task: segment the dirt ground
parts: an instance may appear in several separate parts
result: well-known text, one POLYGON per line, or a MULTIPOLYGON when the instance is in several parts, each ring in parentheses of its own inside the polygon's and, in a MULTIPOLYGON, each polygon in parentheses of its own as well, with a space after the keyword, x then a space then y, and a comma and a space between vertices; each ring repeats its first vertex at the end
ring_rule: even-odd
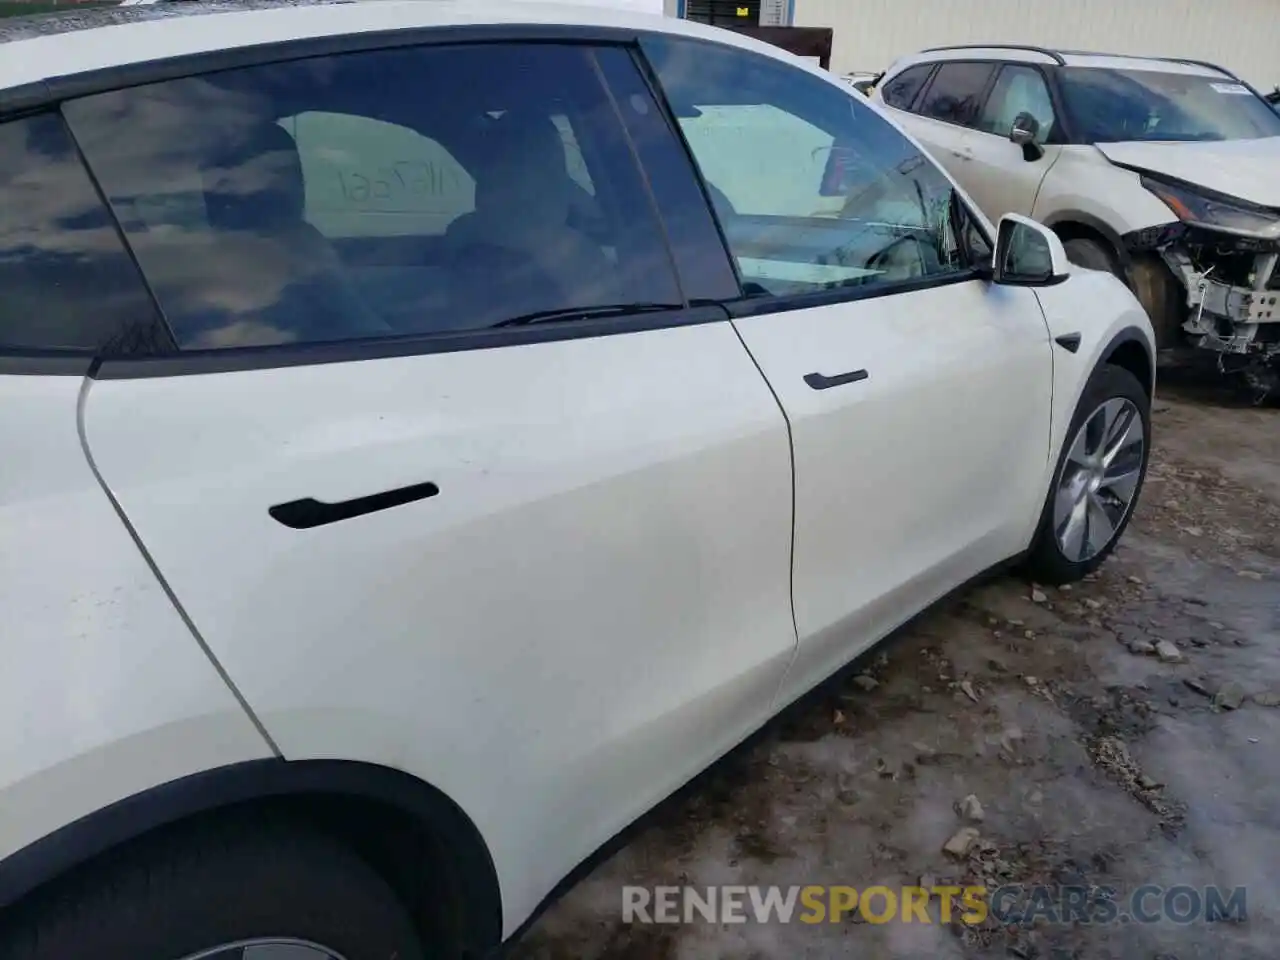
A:
POLYGON ((803 958, 1076 958, 1273 960, 1280 949, 1280 411, 1243 406, 1223 390, 1170 376, 1162 383, 1155 409, 1153 462, 1139 509, 1120 548, 1093 579, 1069 589, 1036 588, 1008 577, 971 590, 933 610, 864 658, 857 668, 876 683, 851 675, 810 697, 660 810, 629 844, 572 888, 510 951, 516 960, 799 960, 803 958), (1071 884, 1130 893, 1143 884, 1246 887, 1248 917, 1224 922, 997 925, 844 922, 646 925, 622 923, 622 887, 627 884, 911 885, 925 883, 1071 884), (979 836, 965 856, 951 857, 941 848, 965 823, 955 806, 970 793, 981 801, 979 836))

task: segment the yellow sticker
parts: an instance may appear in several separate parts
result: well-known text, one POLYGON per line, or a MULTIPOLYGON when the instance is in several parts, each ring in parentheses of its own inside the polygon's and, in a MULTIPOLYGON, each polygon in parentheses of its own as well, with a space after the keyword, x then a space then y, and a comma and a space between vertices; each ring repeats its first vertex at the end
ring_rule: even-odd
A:
POLYGON ((736 13, 737 17, 745 17, 749 16, 749 8, 745 7, 738 7, 736 13))

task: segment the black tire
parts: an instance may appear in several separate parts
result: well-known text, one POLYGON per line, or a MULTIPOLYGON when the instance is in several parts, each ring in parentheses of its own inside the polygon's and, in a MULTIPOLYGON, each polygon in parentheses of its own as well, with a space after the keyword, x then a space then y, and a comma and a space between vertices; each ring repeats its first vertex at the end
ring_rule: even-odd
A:
POLYGON ((1036 582, 1054 585, 1075 582, 1097 569, 1112 552, 1124 533, 1140 498, 1149 462, 1151 443, 1150 399, 1139 380, 1127 370, 1110 364, 1102 364, 1094 371, 1082 394, 1067 430, 1043 507, 1039 525, 1025 564, 1025 573, 1036 582), (1093 557, 1082 562, 1074 561, 1062 553, 1053 530, 1053 510, 1054 500, 1072 442, 1086 419, 1104 403, 1114 398, 1129 399, 1138 410, 1145 433, 1145 444, 1138 482, 1128 509, 1121 518, 1109 543, 1093 557))
POLYGON ((1099 241, 1089 238, 1077 237, 1064 240, 1064 249, 1070 262, 1079 266, 1109 272, 1123 280, 1123 274, 1115 256, 1109 248, 1099 241))
POLYGON ((0 931, 1 960, 60 960, 91 956, 97 960, 181 960, 221 946, 258 938, 276 938, 320 945, 348 960, 422 960, 423 951, 411 920, 391 889, 371 867, 340 842, 286 821, 255 820, 203 825, 197 828, 168 830, 130 846, 121 855, 109 855, 9 912, 0 931))

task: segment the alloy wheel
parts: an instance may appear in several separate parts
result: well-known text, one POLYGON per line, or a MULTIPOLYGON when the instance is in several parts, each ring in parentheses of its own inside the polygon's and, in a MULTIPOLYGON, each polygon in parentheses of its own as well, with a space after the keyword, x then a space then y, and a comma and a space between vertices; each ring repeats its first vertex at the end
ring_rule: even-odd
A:
POLYGON ((1127 398, 1113 398, 1102 403, 1082 423, 1071 442, 1054 497, 1053 528, 1058 548, 1068 561, 1082 563, 1093 559, 1112 542, 1133 505, 1145 461, 1146 439, 1143 419, 1136 405, 1127 398))

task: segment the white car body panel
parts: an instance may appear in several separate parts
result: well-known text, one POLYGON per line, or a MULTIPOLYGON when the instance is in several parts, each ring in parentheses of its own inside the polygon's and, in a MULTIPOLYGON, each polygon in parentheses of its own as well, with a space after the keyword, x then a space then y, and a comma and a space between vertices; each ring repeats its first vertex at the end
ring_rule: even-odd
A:
POLYGON ((1007 138, 973 130, 966 139, 964 151, 967 157, 953 171, 965 181, 976 202, 995 219, 1009 213, 1031 216, 1044 181, 1049 177, 1064 148, 1060 145, 1046 144, 1042 146, 1044 153, 1037 161, 1026 160, 1020 147, 1007 138))
POLYGON ((199 630, 288 759, 350 758, 403 769, 444 791, 477 823, 498 868, 508 934, 579 860, 762 723, 796 644, 790 604, 791 468, 786 420, 728 321, 662 330, 484 350, 235 373, 96 382, 86 400, 86 438, 105 479, 199 630), (429 480, 440 488, 432 498, 311 530, 290 530, 267 515, 269 506, 303 497, 339 501, 429 480))
POLYGON ((0 739, 0 859, 82 816, 171 780, 228 764, 273 756, 270 747, 190 633, 91 470, 76 427, 81 377, 0 376, 0 450, 5 451, 0 477, 0 608, 4 613, 4 669, 0 671, 0 699, 6 719, 0 739))
MULTIPOLYGON (((955 179, 963 179, 958 167, 965 161, 966 130, 958 125, 952 124, 889 107, 878 99, 875 104, 886 115, 892 118, 900 128, 912 135, 929 154, 939 164, 955 179)), ((877 96, 884 86, 883 81, 873 92, 873 97, 877 96)))
POLYGON ((1148 316, 1123 282, 1109 273, 1072 266, 1070 278, 1066 282, 1036 289, 1051 337, 1077 333, 1082 337, 1078 351, 1055 350, 1053 376, 1053 427, 1050 445, 1053 454, 1049 469, 1042 481, 1042 490, 1048 490, 1072 415, 1089 378, 1117 337, 1128 331, 1136 331, 1144 340, 1150 356, 1155 356, 1155 334, 1148 316))
POLYGON ((1039 512, 1050 419, 1052 360, 1048 333, 1031 290, 968 281, 919 291, 737 320, 736 325, 789 416, 795 453, 796 518, 793 592, 801 649, 781 698, 789 701, 956 584, 1024 549, 1031 537, 1027 521, 1039 512), (823 390, 812 389, 803 378, 812 371, 829 376, 865 368, 867 379, 823 390), (1011 448, 1023 453, 1014 465, 1006 454, 1011 448))
POLYGON ((1007 213, 1031 214, 1042 184, 1064 148, 1051 144, 1044 146, 1045 155, 1035 162, 1027 162, 1020 147, 1005 138, 899 110, 880 103, 882 108, 916 136, 939 164, 961 184, 988 218, 995 220, 1007 213))
POLYGON ((1003 138, 902 111, 880 102, 877 106, 917 138, 935 160, 965 189, 987 218, 993 221, 1008 213, 1020 213, 1048 223, 1081 215, 1109 226, 1117 235, 1175 220, 1167 204, 1140 186, 1137 174, 1110 163, 1097 147, 1085 145, 1045 145, 1045 156, 1038 161, 1026 162, 1019 147, 1003 138))
POLYGON ((1259 139, 1184 143, 1136 142, 1098 143, 1097 149, 1115 163, 1147 170, 1267 207, 1280 207, 1280 137, 1268 137, 1259 139))
MULTIPOLYGON (((751 733, 774 712, 966 578, 1028 547, 1074 402, 1109 340, 1128 325, 1151 331, 1134 298, 1113 277, 1077 270, 1063 283, 1035 291, 971 281, 823 307, 638 333, 354 362, 130 379, 0 377, 0 446, 17 466, 0 474, 0 599, 16 649, 41 649, 0 682, 23 727, 0 752, 0 856, 102 806, 192 772, 259 757, 356 760, 404 770, 439 788, 475 822, 497 866, 507 936, 581 858, 751 733), (269 517, 269 506, 307 496, 333 502, 429 480, 440 486, 436 497, 311 531, 288 529, 269 517), (199 634, 188 628, 98 481, 94 465, 199 634), (867 368, 867 382, 814 392, 803 375, 867 368), (51 555, 49 531, 63 529, 77 550, 51 555), (1052 336, 1081 332, 1077 354, 1052 347, 1052 336)), ((698 24, 584 3, 439 1, 370 3, 171 17, 8 43, 0 63, 0 89, 133 62, 306 37, 473 23, 595 24, 702 37, 769 55, 866 101, 836 76, 764 43, 698 24)), ((921 147, 904 115, 871 107, 921 147)))
POLYGON ((1141 186, 1137 173, 1112 165, 1095 146, 1069 145, 1062 147, 1057 161, 1044 179, 1031 215, 1038 220, 1052 224, 1064 220, 1080 220, 1104 224, 1118 237, 1132 231, 1174 222, 1176 217, 1164 202, 1141 186))

